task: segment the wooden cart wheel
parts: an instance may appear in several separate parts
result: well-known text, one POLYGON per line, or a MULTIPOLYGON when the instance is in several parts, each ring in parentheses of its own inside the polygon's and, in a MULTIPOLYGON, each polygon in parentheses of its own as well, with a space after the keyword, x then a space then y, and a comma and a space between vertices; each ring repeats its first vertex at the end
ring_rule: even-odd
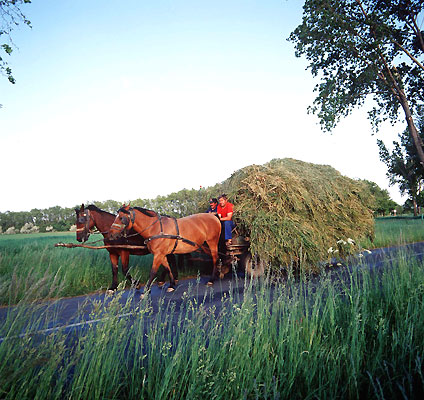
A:
POLYGON ((240 266, 245 269, 245 270, 249 277, 256 278, 257 278, 263 275, 265 271, 265 267, 264 262, 260 260, 256 255, 254 258, 250 252, 246 252, 241 256, 240 261, 240 266))

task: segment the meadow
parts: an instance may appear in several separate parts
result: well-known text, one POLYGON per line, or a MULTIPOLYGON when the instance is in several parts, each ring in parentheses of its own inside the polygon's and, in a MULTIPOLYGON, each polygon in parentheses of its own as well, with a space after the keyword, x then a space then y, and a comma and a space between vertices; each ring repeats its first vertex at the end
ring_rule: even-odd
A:
MULTIPOLYGON (((6 305, 17 304, 20 300, 32 301, 40 299, 72 296, 85 294, 106 289, 111 283, 111 267, 107 250, 94 250, 79 248, 55 248, 54 244, 59 242, 70 243, 76 243, 75 233, 63 232, 54 233, 6 235, 0 235, 0 305, 6 305)), ((424 240, 424 220, 409 218, 377 218, 375 224, 375 239, 373 243, 367 241, 361 242, 361 247, 368 249, 415 242, 424 240)), ((130 256, 131 275, 142 282, 147 281, 152 261, 152 255, 145 256, 130 256)), ((198 263, 190 268, 186 267, 179 271, 180 277, 197 276, 199 269, 202 276, 210 273, 209 263, 198 263)), ((120 269, 118 277, 122 285, 126 283, 120 269)), ((90 237, 90 242, 98 240, 100 235, 90 237)))
MULTIPOLYGON (((154 314, 147 296, 128 319, 114 317, 130 311, 129 303, 123 307, 119 302, 119 292, 108 305, 103 322, 72 335, 59 331, 47 335, 19 337, 23 322, 33 315, 35 304, 29 308, 22 304, 16 317, 7 319, 0 329, 0 337, 7 338, 0 343, 0 399, 141 399, 273 399, 344 398, 353 399, 422 398, 424 391, 423 363, 424 351, 424 264, 403 254, 385 268, 383 274, 377 278, 366 268, 357 268, 348 273, 347 279, 336 281, 323 273, 320 279, 293 279, 276 281, 266 277, 258 281, 246 281, 243 297, 231 292, 222 297, 223 308, 219 311, 208 306, 208 299, 198 300, 187 293, 178 309, 173 303, 154 314)), ((33 330, 40 329, 40 321, 32 320, 33 330)), ((55 319, 53 314, 45 313, 44 318, 55 319)), ((92 319, 100 316, 93 312, 92 319)), ((41 322, 48 326, 49 320, 41 322)))

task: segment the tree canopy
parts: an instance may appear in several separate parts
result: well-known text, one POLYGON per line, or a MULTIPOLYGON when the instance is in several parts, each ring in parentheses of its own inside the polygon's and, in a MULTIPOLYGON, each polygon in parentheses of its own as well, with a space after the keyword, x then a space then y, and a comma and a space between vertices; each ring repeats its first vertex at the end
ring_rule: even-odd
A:
POLYGON ((359 180, 368 186, 367 187, 374 198, 374 201, 372 207, 372 209, 375 215, 383 215, 390 214, 394 210, 401 208, 396 202, 392 200, 389 193, 386 189, 382 189, 374 182, 366 180, 359 180))
POLYGON ((11 33, 15 27, 22 23, 28 26, 32 26, 30 22, 21 11, 20 7, 22 4, 31 3, 31 0, 0 0, 0 73, 7 77, 8 80, 13 84, 15 83, 15 79, 12 74, 12 70, 9 66, 5 58, 6 57, 12 54, 14 45, 11 37, 11 33))
POLYGON ((322 130, 331 131, 343 117, 348 116, 355 107, 364 105, 366 99, 370 97, 375 100, 368 113, 374 129, 378 129, 381 122, 385 120, 396 121, 402 109, 412 139, 422 165, 424 165, 423 143, 414 124, 414 113, 417 107, 424 102, 424 44, 423 33, 419 27, 418 18, 423 14, 424 4, 423 0, 305 0, 302 23, 291 33, 289 38, 295 45, 296 57, 306 56, 312 75, 321 79, 315 88, 317 96, 308 111, 318 114, 322 130))

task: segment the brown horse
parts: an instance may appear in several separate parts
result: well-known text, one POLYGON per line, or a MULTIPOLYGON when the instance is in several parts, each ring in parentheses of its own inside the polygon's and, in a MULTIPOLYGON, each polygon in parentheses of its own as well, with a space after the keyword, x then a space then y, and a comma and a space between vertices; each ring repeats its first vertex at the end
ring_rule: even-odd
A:
POLYGON ((175 282, 169 265, 166 259, 166 255, 173 254, 184 254, 193 252, 199 248, 212 256, 213 266, 213 271, 210 280, 207 284, 212 284, 217 274, 217 265, 218 245, 221 229, 221 223, 214 215, 205 213, 201 214, 197 214, 177 219, 160 215, 153 211, 142 208, 136 207, 131 208, 125 205, 118 210, 118 214, 110 229, 110 238, 118 237, 123 231, 132 229, 136 231, 144 238, 149 250, 154 257, 149 279, 144 291, 147 291, 157 273, 159 266, 162 265, 167 269, 170 276, 170 287, 167 291, 173 291, 175 286, 175 282))
MULTIPOLYGON (((111 241, 107 238, 111 225, 115 222, 116 215, 110 213, 100 209, 94 205, 90 205, 85 208, 83 203, 80 209, 75 209, 77 216, 77 224, 76 239, 80 242, 86 242, 90 235, 92 229, 96 227, 103 236, 105 245, 121 245, 144 246, 144 239, 134 231, 129 233, 129 237, 111 241)), ((116 290, 118 283, 117 279, 119 258, 121 258, 122 270, 125 277, 134 285, 139 289, 140 285, 138 281, 134 281, 129 273, 129 255, 143 255, 150 254, 147 247, 136 249, 114 248, 112 247, 107 249, 108 250, 112 268, 112 282, 111 286, 108 290, 116 290)), ((175 257, 171 255, 168 260, 177 277, 177 271, 175 257)))

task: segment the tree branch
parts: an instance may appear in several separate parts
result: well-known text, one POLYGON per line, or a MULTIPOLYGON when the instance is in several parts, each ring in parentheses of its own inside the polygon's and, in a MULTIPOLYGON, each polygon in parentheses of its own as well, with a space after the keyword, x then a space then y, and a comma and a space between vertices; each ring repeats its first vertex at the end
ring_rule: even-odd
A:
POLYGON ((393 43, 399 47, 409 58, 423 70, 424 70, 424 66, 406 49, 400 44, 397 41, 393 40, 392 39, 392 43, 393 43))

